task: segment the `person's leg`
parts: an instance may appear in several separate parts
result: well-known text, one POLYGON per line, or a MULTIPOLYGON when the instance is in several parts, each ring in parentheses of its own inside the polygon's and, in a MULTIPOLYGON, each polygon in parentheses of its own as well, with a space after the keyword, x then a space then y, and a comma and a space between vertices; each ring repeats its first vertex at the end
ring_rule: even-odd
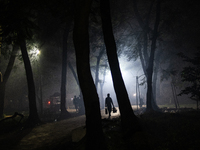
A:
POLYGON ((111 114, 111 107, 108 107, 109 117, 107 118, 110 118, 111 114))

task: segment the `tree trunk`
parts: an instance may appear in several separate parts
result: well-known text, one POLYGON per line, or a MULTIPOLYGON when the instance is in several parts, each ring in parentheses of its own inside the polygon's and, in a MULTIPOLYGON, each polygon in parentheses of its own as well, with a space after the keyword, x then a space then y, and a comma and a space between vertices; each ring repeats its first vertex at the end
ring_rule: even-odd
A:
POLYGON ((71 20, 70 19, 67 23, 66 21, 66 25, 63 37, 63 45, 62 62, 62 66, 61 83, 61 104, 60 106, 61 110, 60 119, 64 119, 70 116, 69 112, 66 109, 66 87, 67 71, 67 41, 70 29, 71 24, 71 20))
POLYGON ((100 0, 100 6, 102 23, 102 27, 106 49, 107 54, 112 76, 114 88, 119 106, 119 108, 121 116, 121 124, 123 129, 126 130, 133 129, 135 124, 136 126, 137 124, 137 117, 135 116, 129 100, 128 94, 126 90, 125 86, 120 69, 119 64, 117 53, 115 40, 113 35, 111 19, 110 14, 110 1, 108 0, 100 0))
POLYGON ((70 62, 68 62, 68 65, 70 69, 71 70, 74 77, 76 81, 78 86, 79 86, 80 94, 81 98, 82 96, 81 89, 78 79, 77 75, 70 62))
POLYGON ((76 80, 77 84, 79 87, 80 89, 80 87, 77 75, 70 62, 68 62, 68 65, 70 69, 71 70, 75 80, 76 80))
POLYGON ((153 76, 153 80, 152 85, 153 83, 152 88, 153 86, 152 100, 151 99, 152 106, 155 112, 156 111, 160 111, 158 106, 157 103, 157 92, 156 85, 157 87, 157 82, 158 78, 157 80, 158 74, 159 62, 161 57, 162 51, 158 51, 155 56, 155 61, 154 59, 155 65, 154 69, 153 73, 154 72, 153 76))
POLYGON ((3 80, 0 85, 0 117, 3 116, 4 108, 4 102, 5 94, 6 84, 11 72, 15 61, 17 49, 15 46, 13 46, 12 53, 9 59, 9 62, 6 69, 5 73, 3 77, 3 80))
POLYGON ((151 51, 148 65, 147 72, 147 111, 153 111, 152 102, 151 103, 152 95, 152 77, 153 73, 154 61, 154 57, 156 46, 156 42, 158 34, 158 28, 160 20, 160 2, 161 4, 160 0, 157 1, 156 12, 156 19, 154 27, 153 36, 151 48, 151 51))
MULTIPOLYGON (((150 30, 149 25, 149 20, 150 16, 155 0, 152 1, 150 6, 149 9, 146 19, 146 21, 143 21, 140 14, 139 13, 137 6, 137 4, 136 0, 133 0, 133 6, 136 17, 140 26, 143 30, 143 41, 144 39, 143 49, 141 48, 142 51, 139 51, 139 54, 143 70, 147 79, 147 85, 148 89, 152 91, 151 95, 148 94, 146 95, 152 98, 148 99, 147 97, 148 102, 147 103, 147 110, 153 110, 158 111, 159 108, 158 107, 156 103, 155 95, 152 89, 152 79, 151 75, 149 78, 148 75, 152 74, 146 71, 149 69, 146 67, 150 67, 149 64, 151 60, 150 59, 151 55, 149 58, 148 53, 148 34, 150 30)), ((157 41, 154 38, 152 43, 157 41)), ((154 86, 153 88, 156 88, 156 85, 153 84, 154 86)), ((152 73, 153 75, 153 67, 152 69, 152 73)), ((152 55, 152 54, 153 53, 149 54, 152 55)), ((155 77, 157 76, 153 76, 155 77)), ((157 78, 153 78, 155 79, 157 78)), ((154 59, 154 56, 153 57, 154 59)))
POLYGON ((157 80, 158 72, 157 65, 154 70, 153 79, 152 85, 153 83, 152 88, 153 86, 152 97, 151 101, 152 107, 154 110, 155 111, 159 111, 159 108, 156 101, 157 99, 157 92, 156 88, 157 80))
POLYGON ((105 67, 104 70, 103 75, 103 79, 100 84, 100 95, 101 99, 100 97, 101 101, 101 108, 103 109, 105 104, 104 101, 103 92, 103 88, 105 81, 106 71, 107 67, 107 63, 103 66, 105 67))
POLYGON ((73 39, 75 48, 77 65, 77 72, 79 81, 83 96, 85 108, 86 118, 86 149, 94 149, 98 150, 107 149, 106 147, 105 140, 103 134, 101 121, 101 117, 99 100, 95 85, 91 74, 90 65, 89 54, 90 50, 89 47, 89 43, 88 22, 90 9, 92 1, 93 0, 78 0, 76 1, 75 2, 75 17, 74 24, 73 39))
POLYGON ((26 44, 26 43, 24 39, 21 39, 20 45, 22 56, 24 63, 25 70, 26 74, 28 89, 29 106, 29 116, 27 121, 27 125, 32 127, 33 126, 41 122, 40 120, 37 112, 36 101, 35 85, 34 83, 32 70, 30 62, 27 51, 26 44))
POLYGON ((95 80, 96 90, 98 91, 99 75, 99 67, 101 58, 104 52, 104 48, 102 48, 98 56, 97 57, 96 69, 95 76, 95 80))

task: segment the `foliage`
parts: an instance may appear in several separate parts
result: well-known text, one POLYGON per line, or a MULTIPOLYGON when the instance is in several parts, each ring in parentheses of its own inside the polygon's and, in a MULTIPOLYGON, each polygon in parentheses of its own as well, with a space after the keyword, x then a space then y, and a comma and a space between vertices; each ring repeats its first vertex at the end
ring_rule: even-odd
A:
POLYGON ((33 34, 33 29, 38 29, 37 25, 34 23, 33 22, 35 19, 35 15, 32 8, 26 7, 29 6, 33 3, 33 1, 27 2, 20 0, 13 0, 9 1, 3 0, 5 1, 1 1, 1 12, 2 16, 0 21, 3 33, 2 31, 2 33, 3 37, 7 37, 3 39, 8 43, 10 43, 17 40, 20 32, 20 37, 22 38, 31 39, 31 38, 33 34), (23 8, 24 9, 19 9, 19 8, 23 8))
POLYGON ((179 95, 185 94, 189 94, 191 95, 190 97, 195 100, 199 100, 200 98, 200 60, 199 62, 200 56, 200 52, 198 51, 197 51, 194 58, 191 58, 187 56, 182 53, 177 54, 184 59, 183 60, 192 65, 185 67, 184 67, 181 73, 181 77, 183 82, 188 82, 190 83, 189 86, 182 90, 180 94, 179 95))
MULTIPOLYGON (((0 2, 1 9, 0 14, 1 12, 2 16, 0 19, 0 25, 2 28, 3 44, 2 53, 6 58, 10 56, 10 51, 7 47, 11 44, 13 45, 18 43, 21 38, 24 38, 28 40, 32 39, 33 35, 37 32, 33 32, 39 30, 39 28, 36 23, 36 13, 33 7, 35 5, 29 6, 34 3, 33 2, 33 1, 26 2, 21 0, 12 0, 10 1, 4 0, 0 2)), ((28 45, 27 43, 27 47, 30 51, 34 45, 33 43, 36 41, 29 41, 28 45)), ((22 58, 19 54, 18 59, 22 61, 22 58)))

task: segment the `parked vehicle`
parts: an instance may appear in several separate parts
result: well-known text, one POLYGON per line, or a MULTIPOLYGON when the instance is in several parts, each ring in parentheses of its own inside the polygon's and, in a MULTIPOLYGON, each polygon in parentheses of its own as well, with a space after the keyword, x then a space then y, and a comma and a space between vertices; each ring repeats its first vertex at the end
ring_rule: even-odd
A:
POLYGON ((61 105, 60 98, 60 93, 55 93, 49 97, 46 101, 45 103, 46 109, 50 112, 59 112, 60 110, 60 103, 61 105))

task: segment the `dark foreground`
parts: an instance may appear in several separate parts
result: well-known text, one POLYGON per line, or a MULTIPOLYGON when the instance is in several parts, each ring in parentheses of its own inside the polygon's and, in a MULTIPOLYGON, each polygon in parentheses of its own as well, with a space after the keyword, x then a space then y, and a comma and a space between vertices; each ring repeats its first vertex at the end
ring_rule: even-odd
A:
MULTIPOLYGON (((137 150, 147 149, 158 150, 177 150, 181 149, 188 150, 196 150, 200 149, 200 112, 194 111, 187 111, 189 112, 173 113, 155 113, 145 114, 139 115, 142 131, 136 133, 127 137, 122 134, 121 133, 119 125, 120 121, 120 117, 113 117, 111 120, 103 119, 103 127, 105 135, 109 150, 122 150, 126 149, 128 150, 132 149, 137 150)), ((38 150, 62 150, 66 149, 69 150, 82 149, 84 145, 84 139, 81 140, 85 133, 85 116, 77 116, 65 120, 48 123, 38 126, 32 129, 20 130, 20 128, 15 128, 17 125, 17 121, 12 121, 12 125, 8 125, 7 121, 6 126, 0 123, 0 149, 5 150, 29 150, 33 149, 38 150)))

